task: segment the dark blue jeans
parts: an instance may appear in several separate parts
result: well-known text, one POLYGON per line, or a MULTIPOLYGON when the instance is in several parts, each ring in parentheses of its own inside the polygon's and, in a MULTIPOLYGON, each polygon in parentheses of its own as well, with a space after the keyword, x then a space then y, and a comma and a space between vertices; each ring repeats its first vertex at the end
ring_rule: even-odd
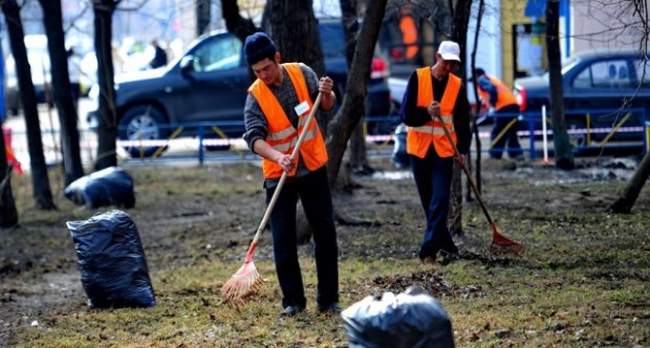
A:
MULTIPOLYGON (((518 122, 515 122, 498 141, 493 143, 489 151, 490 157, 498 159, 502 158, 503 151, 506 150, 511 158, 515 158, 524 154, 519 143, 517 134, 518 128, 518 122)), ((509 105, 495 112, 495 123, 491 133, 492 142, 511 121, 518 117, 514 115, 520 112, 518 105, 509 105)))
MULTIPOLYGON (((337 260, 338 254, 332 202, 327 178, 326 167, 322 168, 284 184, 270 218, 270 223, 272 232, 275 263, 278 280, 283 294, 282 303, 283 307, 291 305, 305 308, 306 303, 300 267, 297 254, 296 235, 296 209, 297 199, 301 200, 308 222, 312 228, 315 247, 315 257, 318 282, 317 289, 317 302, 320 307, 325 307, 338 301, 338 269, 337 260)), ((268 188, 267 193, 267 204, 270 200, 275 188, 268 188)))
POLYGON ((449 209, 450 191, 450 186, 452 175, 454 157, 444 158, 440 158, 432 147, 431 147, 425 158, 421 159, 411 155, 411 161, 413 173, 423 209, 427 218, 427 222, 422 243, 420 249, 419 255, 420 259, 431 256, 434 257, 440 249, 456 253, 457 249, 453 242, 447 226, 447 218, 449 209))

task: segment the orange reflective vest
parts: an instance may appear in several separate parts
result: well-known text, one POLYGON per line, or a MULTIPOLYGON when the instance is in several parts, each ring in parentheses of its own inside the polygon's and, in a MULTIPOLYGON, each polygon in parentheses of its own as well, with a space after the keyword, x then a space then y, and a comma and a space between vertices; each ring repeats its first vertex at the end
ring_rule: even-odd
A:
POLYGON ((406 47, 405 59, 410 59, 414 58, 418 51, 417 41, 417 37, 418 33, 417 28, 415 21, 413 17, 408 15, 401 18, 400 23, 400 29, 402 33, 403 37, 403 43, 406 47))
MULTIPOLYGON (((518 105, 517 99, 513 94, 510 89, 505 86, 505 84, 496 78, 488 75, 486 75, 497 90, 497 101, 494 107, 497 111, 507 106, 512 105, 518 105)), ((479 88, 478 91, 481 99, 489 102, 489 93, 484 90, 479 88)))
MULTIPOLYGON (((439 157, 444 158, 454 156, 454 149, 452 145, 449 141, 442 127, 446 127, 450 134, 455 145, 457 140, 453 122, 453 111, 461 85, 461 79, 450 72, 447 84, 440 103, 440 107, 442 123, 437 119, 433 119, 421 126, 417 127, 409 127, 407 135, 407 153, 424 159, 432 144, 439 157)), ((416 70, 418 78, 418 87, 417 106, 427 108, 433 100, 433 88, 431 71, 429 67, 425 67, 416 70)))
MULTIPOLYGON (((293 127, 282 106, 265 83, 258 79, 247 89, 255 98, 268 124, 268 133, 265 141, 273 148, 288 155, 292 152, 300 133, 305 126, 306 119, 313 105, 305 78, 298 63, 287 63, 282 64, 294 87, 299 103, 308 102, 309 109, 299 116, 298 129, 293 127)), ((308 171, 313 171, 325 165, 328 159, 325 143, 315 117, 307 127, 306 135, 299 149, 299 155, 308 171)), ((276 162, 263 158, 262 164, 263 174, 266 179, 277 179, 282 175, 283 169, 276 162)), ((288 175, 295 176, 297 166, 288 175)))

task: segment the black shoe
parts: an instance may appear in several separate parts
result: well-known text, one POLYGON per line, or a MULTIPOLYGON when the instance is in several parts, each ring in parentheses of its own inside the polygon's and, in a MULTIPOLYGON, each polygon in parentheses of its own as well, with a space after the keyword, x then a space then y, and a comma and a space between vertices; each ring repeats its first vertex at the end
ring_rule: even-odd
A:
POLYGON ((443 249, 440 252, 441 259, 440 262, 442 265, 446 265, 452 262, 456 261, 460 259, 460 257, 457 248, 455 252, 451 252, 443 249))
POLYGON ((323 314, 328 314, 335 315, 340 313, 342 309, 341 308, 338 303, 332 303, 332 304, 325 306, 319 306, 319 312, 323 314))
POLYGON ((294 316, 304 310, 304 307, 289 305, 284 308, 281 313, 282 316, 287 316, 289 317, 294 316))

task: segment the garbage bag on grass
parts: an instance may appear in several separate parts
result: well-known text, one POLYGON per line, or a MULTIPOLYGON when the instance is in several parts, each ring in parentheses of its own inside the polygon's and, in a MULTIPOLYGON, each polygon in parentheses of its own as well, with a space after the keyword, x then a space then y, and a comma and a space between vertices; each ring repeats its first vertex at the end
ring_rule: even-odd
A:
POLYGON ((115 210, 96 215, 86 220, 66 222, 74 243, 81 275, 81 281, 89 301, 89 305, 94 308, 119 307, 146 307, 155 305, 155 298, 149 275, 144 252, 136 226, 129 216, 123 211, 115 210))
POLYGON ((391 292, 384 293, 382 297, 369 296, 345 309, 341 314, 344 321, 349 341, 349 347, 354 348, 393 348, 454 347, 452 328, 450 318, 439 302, 419 288, 409 288, 405 292, 395 295, 391 292))
POLYGON ((87 208, 92 209, 103 206, 108 206, 112 205, 127 208, 132 208, 135 204, 135 198, 133 186, 133 179, 124 169, 117 167, 109 167, 82 177, 69 184, 64 190, 64 195, 73 202, 78 205, 85 205, 87 208))

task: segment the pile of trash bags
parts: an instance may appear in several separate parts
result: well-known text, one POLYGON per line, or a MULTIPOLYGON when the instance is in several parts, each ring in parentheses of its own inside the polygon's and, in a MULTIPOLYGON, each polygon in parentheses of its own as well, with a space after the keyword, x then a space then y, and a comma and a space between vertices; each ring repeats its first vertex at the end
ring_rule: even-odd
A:
POLYGON ((96 215, 86 220, 70 221, 66 223, 68 229, 72 237, 78 259, 78 264, 81 275, 81 281, 89 301, 89 305, 94 308, 123 307, 147 307, 155 305, 155 297, 149 274, 144 252, 136 226, 129 216, 124 211, 115 210, 96 215))
POLYGON ((343 318, 348 337, 350 348, 380 348, 447 347, 454 348, 454 343, 452 327, 450 318, 439 302, 419 288, 412 287, 397 295, 387 291, 381 297, 375 296, 369 296, 345 309, 341 314, 343 318))
POLYGON ((80 178, 69 184, 64 190, 64 196, 78 205, 84 205, 89 209, 93 209, 104 206, 114 206, 126 208, 131 208, 135 206, 135 198, 133 180, 131 176, 123 169, 118 167, 109 167, 80 178))

